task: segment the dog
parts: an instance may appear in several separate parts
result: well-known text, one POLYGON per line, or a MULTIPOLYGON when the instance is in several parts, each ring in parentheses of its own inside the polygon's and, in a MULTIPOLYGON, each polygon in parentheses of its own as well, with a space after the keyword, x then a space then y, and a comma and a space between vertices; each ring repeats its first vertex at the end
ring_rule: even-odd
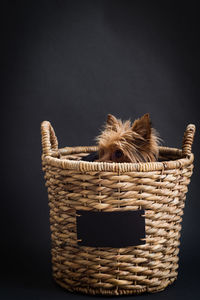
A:
POLYGON ((111 114, 108 114, 106 123, 104 129, 101 133, 96 139, 98 144, 99 152, 98 150, 99 158, 95 161, 104 162, 119 162, 117 163, 128 162, 134 163, 143 162, 153 162, 158 160, 159 150, 159 143, 160 139, 158 133, 152 126, 149 114, 147 113, 140 118, 135 120, 131 125, 130 120, 123 122, 111 114))
POLYGON ((157 131, 153 128, 151 122, 149 114, 148 113, 137 119, 131 124, 130 119, 124 122, 111 114, 108 114, 106 124, 105 122, 104 128, 100 135, 96 137, 96 141, 99 149, 97 152, 93 152, 87 156, 83 158, 83 160, 101 162, 115 162, 120 163, 127 162, 131 163, 148 162, 153 162, 158 160, 159 150, 159 146, 160 138, 157 131))

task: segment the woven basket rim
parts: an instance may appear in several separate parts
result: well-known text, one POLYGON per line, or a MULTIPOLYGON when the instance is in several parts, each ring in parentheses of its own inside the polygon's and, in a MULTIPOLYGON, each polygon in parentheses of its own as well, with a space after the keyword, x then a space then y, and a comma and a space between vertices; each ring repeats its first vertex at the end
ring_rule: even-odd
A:
POLYGON ((181 158, 173 160, 158 162, 152 162, 130 163, 119 163, 111 162, 113 163, 103 162, 90 162, 79 160, 78 161, 67 159, 61 159, 55 156, 62 153, 68 154, 72 154, 76 153, 96 151, 98 147, 94 146, 77 146, 73 147, 66 147, 58 149, 59 150, 52 151, 50 155, 41 155, 44 162, 55 167, 58 167, 62 169, 67 169, 81 171, 81 172, 88 171, 118 172, 122 173, 129 172, 147 172, 164 170, 169 169, 179 169, 183 167, 187 166, 193 163, 194 157, 193 152, 184 157, 181 149, 168 147, 159 147, 160 152, 169 153, 179 156, 181 158))

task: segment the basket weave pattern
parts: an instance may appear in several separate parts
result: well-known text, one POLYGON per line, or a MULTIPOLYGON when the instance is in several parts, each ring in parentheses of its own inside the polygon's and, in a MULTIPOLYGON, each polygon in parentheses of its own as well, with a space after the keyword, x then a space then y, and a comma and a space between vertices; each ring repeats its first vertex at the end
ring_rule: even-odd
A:
POLYGON ((96 147, 67 147, 59 149, 54 130, 48 121, 44 121, 41 126, 43 151, 42 160, 49 200, 52 247, 52 261, 53 275, 57 283, 71 291, 79 291, 85 293, 115 295, 140 293, 145 291, 152 292, 158 291, 163 289, 177 278, 179 242, 182 218, 187 189, 193 169, 193 156, 191 148, 195 131, 195 126, 191 124, 187 126, 184 136, 182 149, 160 147, 160 156, 165 161, 150 163, 105 163, 80 161, 81 157, 96 149, 96 147), (81 246, 77 244, 76 219, 76 210, 111 211, 137 210, 143 208, 145 211, 145 219, 146 243, 142 245, 123 248, 116 248, 104 247, 100 248, 81 246))

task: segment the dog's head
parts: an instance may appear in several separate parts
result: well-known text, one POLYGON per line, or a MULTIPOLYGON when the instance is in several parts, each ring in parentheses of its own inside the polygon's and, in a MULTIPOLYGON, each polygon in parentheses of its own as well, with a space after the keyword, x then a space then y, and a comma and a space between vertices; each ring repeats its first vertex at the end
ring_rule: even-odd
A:
POLYGON ((106 162, 141 162, 156 161, 158 156, 158 136, 154 128, 152 128, 150 119, 149 114, 146 114, 140 118, 136 120, 131 124, 130 120, 123 122, 109 113, 104 129, 101 133, 97 138, 99 149, 99 161, 106 162))

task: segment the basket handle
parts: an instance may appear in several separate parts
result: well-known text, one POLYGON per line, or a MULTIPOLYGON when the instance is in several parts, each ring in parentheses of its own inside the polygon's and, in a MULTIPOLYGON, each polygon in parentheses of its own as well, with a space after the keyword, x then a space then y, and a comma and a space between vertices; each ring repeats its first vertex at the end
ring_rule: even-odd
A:
POLYGON ((58 150, 58 143, 57 138, 55 134, 55 132, 49 121, 43 121, 41 124, 41 128, 42 146, 42 150, 44 155, 47 156, 51 155, 52 150, 58 150))
POLYGON ((186 127, 186 131, 185 129, 182 145, 182 152, 183 156, 187 156, 191 154, 192 146, 195 132, 196 128, 194 124, 190 124, 186 127))

